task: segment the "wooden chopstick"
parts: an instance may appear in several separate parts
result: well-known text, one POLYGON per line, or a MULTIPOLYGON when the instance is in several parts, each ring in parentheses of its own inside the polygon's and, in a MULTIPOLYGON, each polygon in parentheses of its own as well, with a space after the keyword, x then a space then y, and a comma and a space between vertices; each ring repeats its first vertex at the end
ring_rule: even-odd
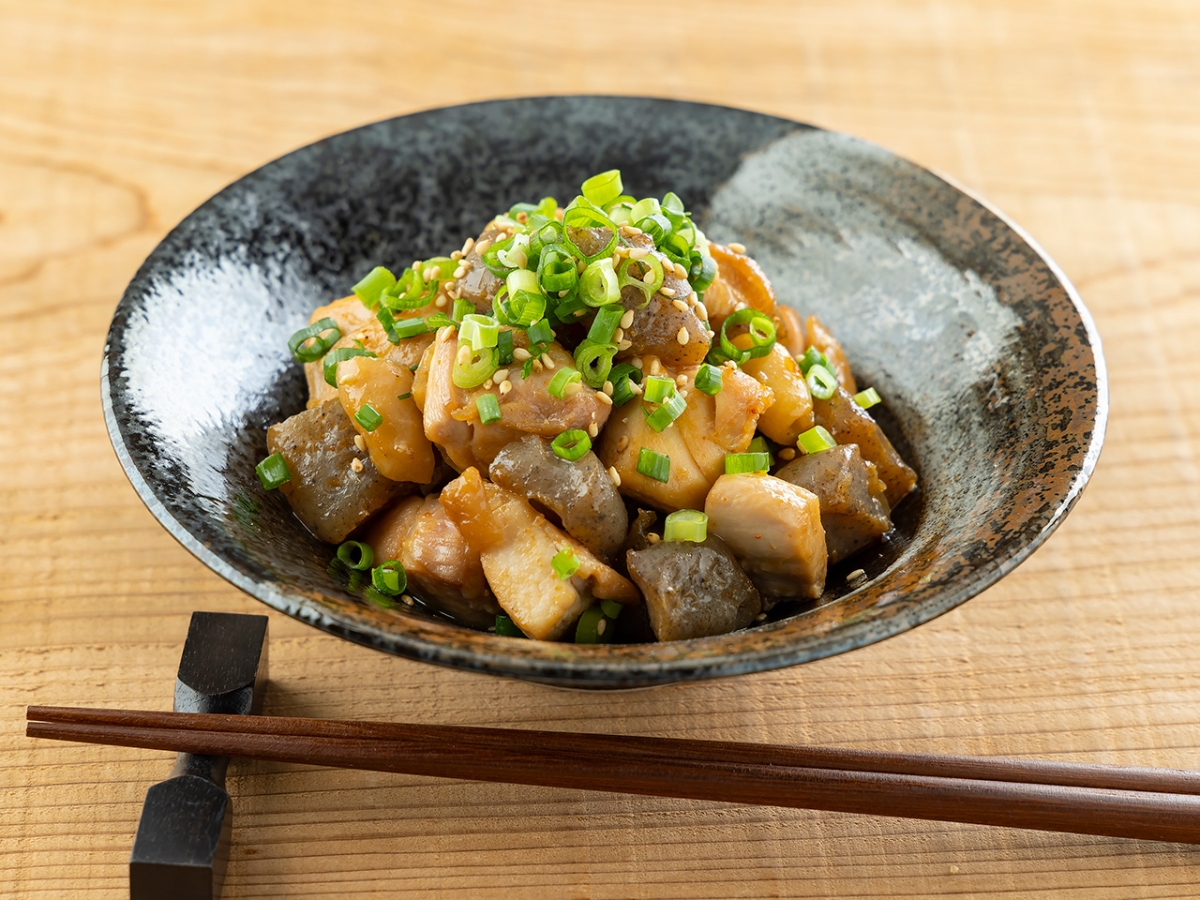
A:
POLYGON ((1200 773, 1173 770, 1133 769, 1028 760, 979 759, 741 743, 503 729, 133 711, 29 707, 28 736, 177 751, 463 779, 824 810, 1200 844, 1200 773))

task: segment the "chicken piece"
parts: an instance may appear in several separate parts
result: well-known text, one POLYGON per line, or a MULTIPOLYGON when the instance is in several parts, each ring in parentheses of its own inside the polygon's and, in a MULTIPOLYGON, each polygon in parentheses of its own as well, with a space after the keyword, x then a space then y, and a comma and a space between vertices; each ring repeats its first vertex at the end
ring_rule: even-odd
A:
POLYGON ((857 393, 858 389, 847 358, 840 344, 833 335, 815 315, 810 315, 806 321, 808 343, 824 354, 834 369, 839 384, 852 395, 857 393))
POLYGON ((489 476, 493 482, 522 496, 557 516, 564 529, 600 558, 611 561, 624 542, 628 525, 628 517, 623 500, 596 454, 590 451, 576 460, 567 460, 555 455, 548 439, 533 435, 526 435, 504 447, 490 465, 489 476))
POLYGON ((710 534, 702 544, 689 541, 662 541, 627 553, 627 563, 631 578, 641 590, 646 604, 652 630, 659 641, 680 640, 724 634, 748 626, 760 612, 761 600, 758 592, 730 549, 719 537, 710 534))
POLYGON ((796 459, 776 472, 776 477, 809 490, 818 497, 830 564, 836 563, 876 541, 892 528, 884 484, 878 479, 876 467, 862 457, 856 444, 845 444, 796 459))
MULTIPOLYGON (((310 317, 310 324, 325 318, 332 318, 338 325, 341 336, 331 349, 356 346, 355 341, 361 341, 365 348, 378 355, 386 354, 391 348, 385 332, 372 311, 365 306, 357 296, 352 295, 316 309, 310 317)), ((313 408, 337 397, 337 388, 325 382, 323 359, 304 364, 309 391, 308 407, 313 408)))
POLYGON ((280 487, 297 516, 314 535, 328 543, 340 543, 361 523, 405 491, 405 486, 382 476, 368 456, 357 449, 354 440, 356 432, 336 398, 316 408, 306 410, 268 428, 267 441, 269 453, 282 453, 292 478, 280 487))
POLYGON ((779 320, 777 324, 777 339, 792 357, 801 357, 807 348, 807 341, 805 331, 799 314, 789 306, 782 304, 777 304, 776 309, 779 320))
POLYGON ((489 225, 479 236, 468 253, 461 259, 460 268, 465 269, 464 275, 458 279, 457 284, 460 296, 474 304, 477 313, 490 315, 495 294, 504 281, 491 272, 483 262, 478 249, 482 244, 485 248, 498 239, 507 238, 507 233, 489 225))
POLYGON ((915 471, 907 465, 869 413, 858 405, 844 388, 839 387, 828 401, 814 398, 814 413, 816 423, 828 430, 838 444, 857 444, 862 457, 875 465, 879 479, 885 484, 888 504, 892 509, 915 488, 918 479, 915 471))
POLYGON ((769 609, 779 597, 819 598, 824 588, 827 566, 827 552, 818 499, 810 491, 769 475, 757 473, 723 475, 714 483, 705 503, 704 511, 709 517, 708 529, 728 543, 762 596, 764 609, 769 609))
POLYGON ((485 628, 493 624, 500 609, 488 587, 478 551, 469 544, 446 513, 436 494, 424 498, 416 497, 408 498, 371 523, 363 538, 372 548, 378 561, 397 559, 403 563, 411 586, 416 594, 436 600, 438 608, 455 619, 476 628, 485 628))
MULTIPOLYGON (((516 362, 504 373, 512 388, 505 394, 497 386, 463 390, 453 384, 452 374, 459 343, 454 328, 441 329, 426 362, 421 363, 417 381, 421 382, 425 435, 441 447, 452 465, 460 472, 473 466, 486 468, 504 446, 527 433, 551 437, 571 429, 603 428, 612 407, 598 398, 598 392, 586 386, 563 400, 550 394, 548 387, 556 371, 565 366, 574 367, 573 357, 556 342, 552 342, 528 378, 521 377, 521 363, 516 362), (497 396, 502 418, 499 422, 487 425, 481 423, 476 401, 485 392, 497 396)), ((519 350, 526 350, 529 342, 524 331, 514 330, 514 346, 519 350)))
POLYGON ((412 399, 413 374, 406 365, 396 365, 388 358, 354 357, 339 363, 337 376, 339 400, 351 423, 361 436, 376 467, 383 476, 394 481, 428 483, 433 476, 436 460, 432 445, 424 433, 422 414, 412 399), (383 419, 373 430, 369 430, 355 418, 367 404, 383 419))
POLYGON ((794 359, 782 345, 777 343, 766 356, 750 359, 741 366, 744 372, 757 378, 771 389, 775 400, 774 404, 764 412, 758 422, 757 428, 773 441, 785 445, 794 445, 799 435, 813 426, 814 420, 811 396, 803 375, 794 359))
POLYGON ((663 286, 647 302, 644 292, 628 284, 622 291, 621 303, 627 308, 635 310, 632 322, 624 331, 624 337, 632 345, 621 353, 621 357, 655 355, 669 368, 697 366, 704 360, 712 344, 712 337, 702 316, 708 313, 696 311, 701 305, 686 278, 679 278, 673 273, 672 264, 664 255, 654 253, 664 266, 663 286), (685 342, 680 341, 681 333, 686 336, 685 342))
MULTIPOLYGON (((753 438, 757 421, 774 400, 770 388, 728 363, 722 370, 723 388, 713 397, 694 388, 695 367, 682 370, 687 407, 677 420, 660 433, 648 426, 639 398, 631 401, 616 411, 602 434, 596 452, 605 467, 615 467, 621 480, 621 492, 664 510, 700 509, 711 485, 724 471, 725 454, 745 451, 753 438), (662 483, 637 472, 637 462, 642 447, 667 455, 671 461, 668 483, 662 483)), ((652 357, 647 364, 646 371, 653 371, 656 362, 652 357)))
POLYGON ((751 307, 767 314, 776 323, 777 331, 782 323, 777 313, 774 291, 761 267, 749 256, 733 252, 723 245, 710 243, 709 250, 718 267, 717 276, 704 294, 704 301, 712 327, 719 330, 725 319, 739 308, 751 307))
POLYGON ((596 597, 637 604, 641 598, 633 584, 600 561, 580 543, 551 524, 521 496, 484 480, 473 466, 443 489, 441 503, 470 545, 480 548, 482 565, 489 584, 502 608, 528 637, 551 641, 561 636, 596 597), (580 565, 569 578, 560 578, 552 565, 556 555, 568 549, 580 565))

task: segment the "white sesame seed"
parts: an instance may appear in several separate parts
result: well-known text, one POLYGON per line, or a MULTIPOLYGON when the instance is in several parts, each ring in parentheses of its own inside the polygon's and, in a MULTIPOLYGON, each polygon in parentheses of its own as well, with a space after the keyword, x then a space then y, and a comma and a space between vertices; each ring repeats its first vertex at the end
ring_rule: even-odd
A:
POLYGON ((518 347, 513 350, 514 359, 522 362, 531 358, 531 355, 529 351, 523 348, 518 347))
POLYGON ((357 448, 361 452, 366 452, 366 446, 364 437, 360 434, 356 434, 354 438, 354 442, 357 448))
POLYGON ((597 438, 599 429, 597 425, 594 421, 588 426, 587 431, 588 435, 592 438, 597 438))
POLYGON ((435 278, 438 274, 438 269, 435 267, 427 267, 422 273, 422 280, 429 281, 435 278))
POLYGON ((616 468, 610 466, 607 471, 615 487, 620 487, 621 483, 621 479, 619 473, 616 468))
POLYGON ((686 386, 688 382, 687 376, 685 374, 681 374, 676 377, 676 384, 681 387, 686 386))
POLYGON ((405 605, 409 606, 413 606, 415 602, 414 598, 406 593, 401 595, 401 600, 405 605))
POLYGON ((622 352, 631 348, 632 346, 632 342, 628 340, 623 340, 618 343, 618 350, 622 352))
POLYGON ((866 574, 864 570, 860 568, 848 574, 846 580, 851 583, 866 580, 866 574))
POLYGON ((681 345, 687 345, 690 336, 686 328, 681 326, 676 335, 676 340, 681 345))
POLYGON ((456 250, 451 253, 450 258, 455 261, 459 261, 463 258, 463 254, 461 250, 456 250))
POLYGON ((489 239, 480 240, 474 248, 477 253, 482 256, 490 246, 491 242, 489 239))
POLYGON ((651 533, 647 535, 647 539, 650 544, 654 544, 658 543, 661 539, 659 535, 655 533, 651 533))
POLYGON ((629 258, 635 260, 639 260, 644 258, 649 255, 651 249, 644 247, 640 247, 629 250, 629 258))
POLYGON ((499 386, 499 392, 502 396, 507 394, 512 390, 513 386, 510 380, 504 379, 499 386))
POLYGON ((613 401, 609 395, 602 392, 596 394, 597 399, 606 405, 611 406, 613 401))
POLYGON ((682 398, 686 399, 688 395, 688 391, 682 388, 679 390, 679 394, 682 398))
POLYGON ((644 363, 641 357, 635 357, 630 360, 630 364, 634 366, 637 369, 642 370, 644 366, 644 363))
POLYGON ((459 266, 454 272, 453 276, 456 280, 462 278, 466 275, 468 270, 466 266, 459 266))
POLYGON ((745 255, 747 251, 745 245, 739 242, 730 242, 727 246, 730 251, 736 254, 745 255))
MULTIPOLYGON (((659 292, 660 293, 669 298, 674 298, 677 292, 673 289, 668 287, 662 287, 659 292)), ((682 306, 678 305, 684 302, 681 300, 674 300, 673 303, 682 310, 686 311, 686 304, 682 306)))
MULTIPOLYGON (((686 312, 689 311, 689 307, 684 301, 679 299, 672 300, 672 306, 682 312, 686 312)), ((670 289, 664 289, 664 294, 665 291, 670 289)))
POLYGON ((656 275, 653 270, 649 270, 643 275, 642 279, 643 283, 648 284, 653 284, 656 279, 656 275))
POLYGON ((607 619, 602 617, 596 624, 596 633, 597 637, 601 636, 605 633, 607 626, 607 619))
POLYGON ((583 309, 579 309, 574 311, 573 315, 577 318, 584 316, 588 311, 583 309))
POLYGON ((611 397, 614 391, 614 384, 610 381, 606 381, 602 388, 603 393, 611 397))
POLYGON ((767 617, 767 613, 759 613, 755 618, 754 622, 762 622, 766 621, 767 617))
POLYGON ((578 274, 582 274, 586 269, 586 263, 582 260, 577 261, 577 270, 578 274))
POLYGON ((435 306, 438 308, 445 308, 448 302, 447 296, 439 294, 435 300, 435 306))
POLYGON ((361 473, 364 469, 364 465, 361 459, 356 457, 352 459, 350 466, 355 473, 361 473))
POLYGON ((674 263, 674 267, 673 270, 676 277, 681 280, 686 280, 688 273, 687 269, 678 263, 674 263))
POLYGON ((468 255, 471 251, 475 244, 475 239, 472 237, 468 237, 464 243, 461 252, 462 256, 468 255))
POLYGON ((471 353, 470 346, 464 342, 458 349, 456 356, 456 361, 460 366, 468 363, 470 359, 471 353))
POLYGON ((620 228, 621 233, 630 237, 642 234, 642 230, 632 225, 624 224, 620 228))
POLYGON ((695 305, 695 314, 703 321, 707 321, 709 317, 707 309, 703 303, 697 302, 695 305))
POLYGON ((789 447, 785 447, 778 452, 778 457, 783 460, 788 461, 794 459, 796 454, 796 449, 789 447))
POLYGON ((649 368, 649 374, 653 376, 661 375, 663 370, 660 360, 656 357, 651 357, 649 368))
POLYGON ((620 327, 627 330, 632 324, 635 313, 633 309, 628 309, 623 315, 619 323, 620 327))
POLYGON ((438 330, 436 338, 439 343, 443 343, 448 341, 452 335, 456 334, 456 329, 452 326, 444 326, 438 330))
POLYGON ((555 367, 554 359, 547 353, 540 357, 541 360, 547 370, 553 371, 555 367))
POLYGON ((582 388, 582 382, 573 382, 564 387, 564 396, 569 398, 574 396, 579 393, 582 388))
POLYGON ((504 368, 500 368, 493 373, 492 378, 496 383, 502 382, 508 378, 508 369, 504 368))
POLYGON ((532 370, 539 372, 544 368, 543 364, 540 358, 533 358, 532 365, 532 370))
POLYGON ((628 382, 628 388, 633 395, 641 395, 643 391, 642 387, 636 382, 631 379, 628 382))
POLYGON ((614 332, 612 340, 618 344, 625 339, 624 329, 618 327, 614 332))
POLYGON ((630 248, 623 245, 618 245, 614 251, 614 256, 623 259, 630 256, 630 248))
POLYGON ((494 380, 490 377, 483 383, 482 388, 486 391, 490 391, 494 386, 494 380))
POLYGON ((628 436, 623 435, 619 439, 617 443, 617 452, 623 452, 627 448, 629 444, 629 440, 628 436))

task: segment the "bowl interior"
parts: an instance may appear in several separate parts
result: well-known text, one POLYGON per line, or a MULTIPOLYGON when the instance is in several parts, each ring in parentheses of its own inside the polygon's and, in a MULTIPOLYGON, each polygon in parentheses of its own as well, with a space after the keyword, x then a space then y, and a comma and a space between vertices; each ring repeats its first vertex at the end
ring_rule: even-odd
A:
POLYGON ((116 309, 105 354, 104 402, 114 446, 138 492, 171 533, 217 573, 277 609, 360 643, 427 661, 564 685, 618 687, 733 674, 803 662, 871 643, 928 620, 976 594, 1028 556, 1070 509, 1098 456, 1106 410, 1102 357, 1090 318, 1062 274, 1014 225, 943 179, 866 142, 773 117, 720 107, 652 99, 564 97, 489 102, 396 118, 327 139, 281 158, 231 185, 184 220, 145 261, 116 309), (620 167, 628 191, 642 197, 677 191, 712 240, 743 242, 766 269, 782 302, 819 315, 842 341, 862 383, 876 386, 885 399, 880 421, 921 474, 921 492, 899 506, 896 539, 852 560, 871 580, 853 591, 837 568, 820 603, 740 633, 679 643, 589 647, 507 639, 467 629, 424 607, 381 609, 329 565, 333 551, 307 534, 278 493, 264 493, 253 470, 265 453, 265 428, 304 407, 304 375, 287 353, 286 340, 317 306, 344 295, 365 270, 447 252, 514 201, 573 197, 584 177, 620 167))

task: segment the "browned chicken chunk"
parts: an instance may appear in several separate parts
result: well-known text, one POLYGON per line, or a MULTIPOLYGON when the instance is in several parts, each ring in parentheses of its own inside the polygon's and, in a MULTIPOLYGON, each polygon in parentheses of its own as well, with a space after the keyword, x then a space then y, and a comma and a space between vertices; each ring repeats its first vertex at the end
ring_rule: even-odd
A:
POLYGON ((838 444, 857 444, 862 457, 876 465, 878 476, 886 486, 886 495, 889 507, 893 508, 916 487, 917 479, 915 471, 907 465, 869 413, 858 405, 844 388, 839 387, 829 400, 814 399, 814 412, 816 423, 827 429, 838 444))

